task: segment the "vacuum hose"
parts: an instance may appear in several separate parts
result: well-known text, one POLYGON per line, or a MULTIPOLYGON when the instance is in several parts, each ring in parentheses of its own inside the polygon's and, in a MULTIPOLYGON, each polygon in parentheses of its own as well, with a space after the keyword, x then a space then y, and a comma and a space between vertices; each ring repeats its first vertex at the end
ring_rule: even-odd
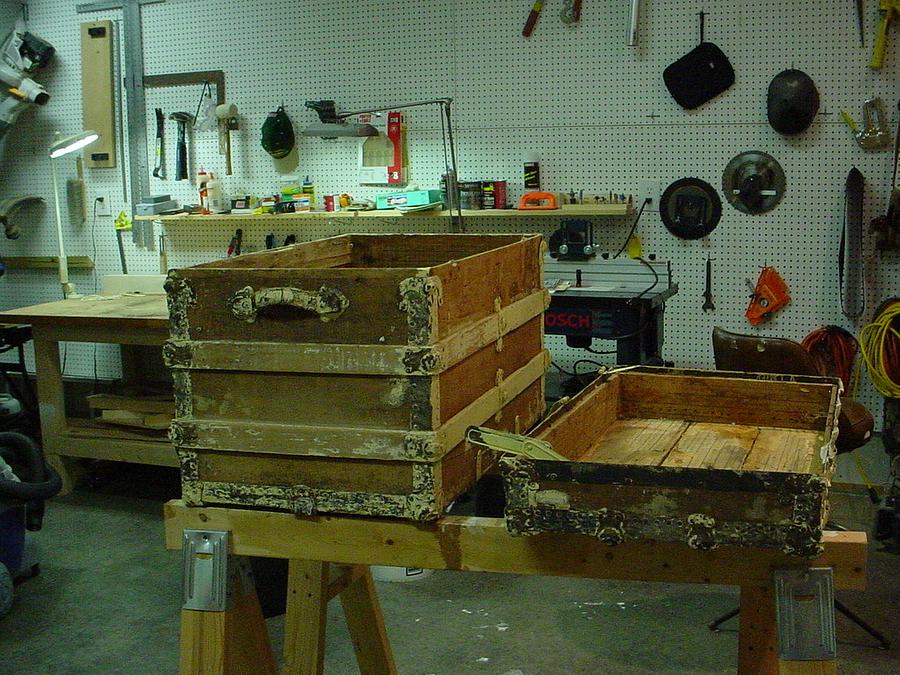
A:
POLYGON ((13 469, 20 482, 16 481, 0 479, 0 502, 9 500, 27 503, 28 519, 28 530, 40 529, 40 521, 43 514, 43 501, 57 495, 62 490, 62 481, 58 473, 47 464, 39 446, 30 437, 14 432, 1 432, 0 437, 0 455, 13 469))

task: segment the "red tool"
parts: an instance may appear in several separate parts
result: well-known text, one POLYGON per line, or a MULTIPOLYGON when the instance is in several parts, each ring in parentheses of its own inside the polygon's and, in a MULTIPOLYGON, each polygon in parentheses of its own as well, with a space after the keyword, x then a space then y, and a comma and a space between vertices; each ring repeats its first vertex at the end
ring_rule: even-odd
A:
POLYGON ((552 210, 558 208, 557 194, 551 192, 531 191, 524 194, 520 199, 518 205, 518 210, 552 210))
POLYGON ((528 16, 522 32, 523 37, 529 37, 532 35, 538 19, 543 7, 543 2, 540 0, 536 0, 528 16))
POLYGON ((786 283, 774 267, 767 266, 762 268, 745 315, 752 325, 758 325, 770 319, 772 315, 790 302, 789 290, 786 283))

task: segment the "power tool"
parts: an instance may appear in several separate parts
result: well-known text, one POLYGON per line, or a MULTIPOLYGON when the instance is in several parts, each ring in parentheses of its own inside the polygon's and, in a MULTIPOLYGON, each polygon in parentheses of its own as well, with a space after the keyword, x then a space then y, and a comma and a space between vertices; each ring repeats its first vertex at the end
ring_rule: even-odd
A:
POLYGON ((0 139, 2 139, 22 111, 32 105, 44 106, 49 102, 50 97, 44 87, 29 77, 38 69, 46 67, 53 58, 55 50, 48 42, 26 31, 24 23, 20 18, 0 49, 0 114, 0 139))

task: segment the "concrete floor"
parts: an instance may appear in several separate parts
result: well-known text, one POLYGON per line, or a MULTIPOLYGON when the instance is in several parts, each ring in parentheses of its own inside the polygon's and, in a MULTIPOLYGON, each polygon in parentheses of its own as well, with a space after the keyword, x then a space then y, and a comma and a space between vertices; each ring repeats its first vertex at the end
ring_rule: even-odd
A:
MULTIPOLYGON (((382 607, 400 673, 535 675, 621 673, 736 673, 737 633, 734 619, 717 635, 705 628, 710 619, 736 606, 737 590, 729 587, 520 577, 490 574, 439 572, 414 583, 378 583, 382 607)), ((177 474, 172 470, 106 464, 94 489, 51 502, 40 538, 44 549, 42 575, 18 586, 14 611, 0 622, 0 675, 91 673, 175 673, 177 669, 181 570, 179 553, 163 550, 162 501, 177 494, 177 474)), ((896 642, 900 636, 900 556, 879 552, 872 546, 868 591, 838 593, 842 600, 896 642)), ((875 648, 870 638, 838 615, 840 673, 900 673, 899 645, 886 653, 875 648)), ((326 673, 338 675, 358 673, 339 603, 333 603, 329 614, 326 673)), ((834 497, 837 518, 853 528, 868 528, 872 509, 863 497, 839 494, 834 497)), ((268 620, 274 648, 281 653, 283 617, 268 620)))

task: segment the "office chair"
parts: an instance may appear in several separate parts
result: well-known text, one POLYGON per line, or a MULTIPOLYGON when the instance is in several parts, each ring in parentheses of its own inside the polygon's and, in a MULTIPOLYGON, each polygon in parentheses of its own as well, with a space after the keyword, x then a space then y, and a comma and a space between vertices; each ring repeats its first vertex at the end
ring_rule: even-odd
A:
MULTIPOLYGON (((799 343, 786 339, 732 333, 715 326, 712 336, 715 365, 717 370, 771 373, 795 375, 821 375, 811 355, 799 343)), ((874 416, 861 404, 845 395, 841 397, 841 407, 838 423, 838 436, 835 446, 837 455, 850 452, 866 444, 871 437, 874 426, 874 416)), ((835 598, 835 608, 877 640, 881 649, 888 649, 891 643, 879 632, 857 616, 835 598)), ((720 625, 738 614, 740 609, 734 609, 709 624, 710 630, 717 631, 720 625)))

